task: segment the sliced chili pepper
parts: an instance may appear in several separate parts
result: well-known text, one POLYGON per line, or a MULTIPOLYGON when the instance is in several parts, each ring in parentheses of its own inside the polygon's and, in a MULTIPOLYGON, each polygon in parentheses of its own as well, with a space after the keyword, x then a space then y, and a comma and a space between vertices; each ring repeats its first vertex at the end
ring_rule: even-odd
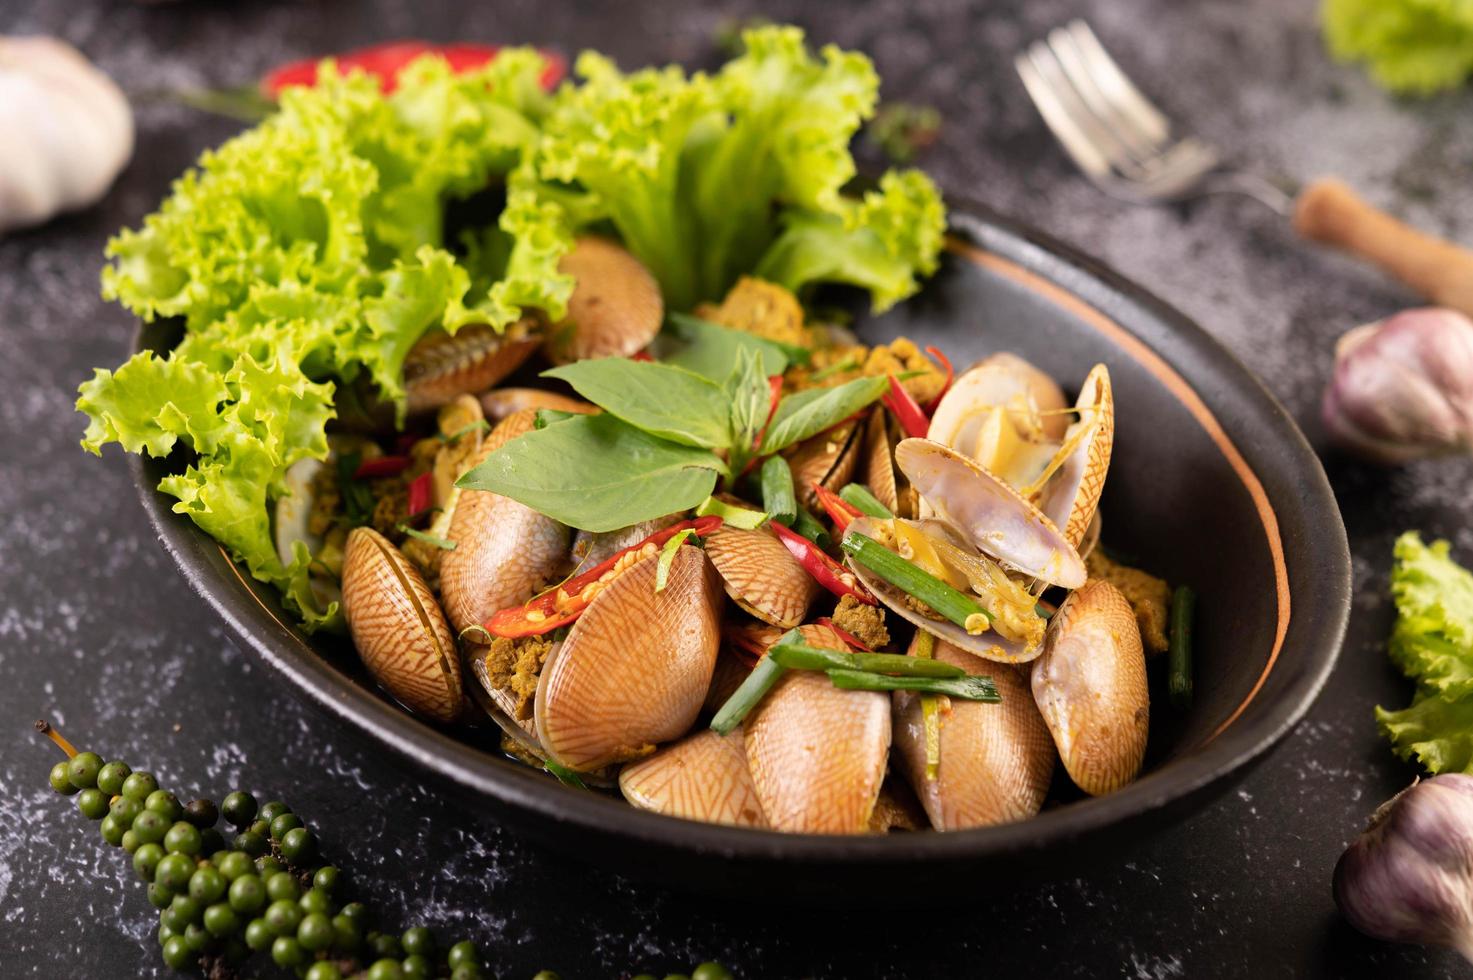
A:
POLYGON ((770 522, 768 526, 804 568, 819 584, 838 597, 853 596, 856 600, 868 605, 876 605, 876 600, 851 574, 805 537, 779 524, 770 522))
POLYGON ((637 362, 645 363, 654 362, 655 358, 646 350, 640 350, 628 356, 630 360, 637 362))
POLYGON ((410 465, 411 461, 407 455, 387 455, 365 460, 356 468, 353 474, 353 479, 362 479, 395 476, 402 472, 410 465))
POLYGON ((769 427, 777 411, 782 395, 783 379, 781 375, 768 376, 770 392, 770 401, 769 410, 765 421, 755 438, 753 446, 754 450, 760 450, 769 427))
POLYGON ((853 649, 864 652, 871 652, 872 649, 850 633, 837 625, 830 617, 819 617, 815 622, 830 629, 842 640, 853 649))
POLYGON ((413 518, 429 510, 433 502, 433 475, 429 472, 425 472, 412 480, 408 485, 407 498, 408 517, 413 518))
POLYGON ((699 537, 705 537, 722 525, 722 519, 713 515, 678 522, 615 554, 595 567, 535 596, 524 605, 498 611, 484 625, 486 630, 494 636, 516 638, 544 634, 576 620, 592 601, 593 597, 583 598, 583 591, 610 571, 625 555, 650 545, 661 546, 679 532, 690 529, 699 537), (559 609, 559 598, 565 602, 559 609))
POLYGON ((894 415, 907 435, 914 438, 925 438, 929 428, 929 420, 915 400, 893 374, 889 378, 890 391, 881 398, 882 402, 894 415))
POLYGON ((940 402, 953 384, 955 374, 953 365, 944 353, 934 346, 927 346, 924 351, 941 364, 945 371, 945 380, 942 388, 935 398, 928 403, 924 408, 927 415, 933 415, 940 402))
MULTIPOLYGON (((407 40, 385 43, 352 50, 333 56, 343 74, 356 69, 379 78, 385 94, 395 90, 399 73, 413 61, 424 54, 435 53, 445 58, 454 73, 462 73, 479 68, 495 58, 501 50, 499 45, 465 44, 433 45, 425 41, 407 40)), ((262 93, 272 99, 278 98, 284 88, 295 86, 311 87, 316 84, 318 67, 323 57, 313 57, 284 64, 268 73, 259 84, 262 93)), ((540 52, 547 63, 540 81, 549 90, 557 85, 565 73, 565 62, 560 56, 544 50, 540 52)))
POLYGON ((847 529, 850 523, 862 515, 859 510, 820 483, 814 483, 813 486, 817 499, 834 523, 836 532, 841 536, 847 529))
POLYGON ((410 432, 400 433, 396 438, 395 443, 395 455, 408 455, 416 444, 423 437, 418 434, 410 432))

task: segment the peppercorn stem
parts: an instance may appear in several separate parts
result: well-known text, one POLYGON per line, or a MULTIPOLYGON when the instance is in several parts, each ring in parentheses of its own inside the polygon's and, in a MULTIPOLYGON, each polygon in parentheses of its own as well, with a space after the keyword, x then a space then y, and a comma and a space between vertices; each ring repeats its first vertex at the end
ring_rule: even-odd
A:
POLYGON ((946 695, 957 699, 997 703, 1002 700, 990 676, 976 675, 946 678, 937 677, 893 676, 851 670, 836 669, 827 671, 828 676, 836 687, 848 690, 883 691, 904 690, 946 695))
POLYGON ((840 498, 866 515, 880 519, 893 519, 895 515, 880 501, 876 498, 868 488, 860 484, 850 483, 843 487, 839 493, 840 498))
MULTIPOLYGON (((717 712, 709 725, 712 730, 723 736, 735 729, 788 670, 770 656, 764 656, 758 662, 750 674, 717 712)), ((801 635, 795 630, 791 630, 780 639, 779 643, 791 639, 796 640, 801 635)))
POLYGON ((908 676, 946 678, 965 677, 965 669, 944 662, 895 654, 849 653, 810 646, 805 644, 780 642, 770 650, 768 656, 783 666, 792 669, 827 671, 837 669, 908 676))
POLYGON ((1196 597, 1193 589, 1184 585, 1179 587, 1173 592, 1170 623, 1168 689, 1170 704, 1180 710, 1189 708, 1193 699, 1193 682, 1191 637, 1196 597))
POLYGON ((765 460, 761 468, 761 489, 763 505, 773 521, 789 526, 793 525, 797 515, 797 505, 791 469, 785 459, 777 455, 772 455, 765 460))
POLYGON ((37 732, 46 736, 64 751, 68 758, 74 758, 78 753, 74 746, 45 720, 39 720, 34 723, 37 732))
POLYGON ((978 602, 864 534, 850 532, 843 538, 842 547, 853 559, 890 584, 919 600, 949 621, 975 635, 986 631, 990 626, 991 616, 978 602))

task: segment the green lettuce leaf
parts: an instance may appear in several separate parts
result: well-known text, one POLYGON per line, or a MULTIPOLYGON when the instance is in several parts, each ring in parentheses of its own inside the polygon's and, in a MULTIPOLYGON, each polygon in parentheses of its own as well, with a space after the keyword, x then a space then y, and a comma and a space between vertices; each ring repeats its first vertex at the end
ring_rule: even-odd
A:
POLYGON ((197 456, 159 487, 258 578, 278 586, 309 628, 337 625, 336 609, 317 609, 309 586, 305 548, 284 563, 271 536, 271 511, 287 467, 304 458, 325 458, 336 387, 366 374, 385 398, 403 404, 402 367, 409 349, 426 331, 480 322, 502 327, 534 308, 563 317, 573 281, 556 270, 572 239, 561 210, 512 191, 485 248, 461 260, 445 247, 446 203, 480 191, 518 167, 536 139, 550 99, 541 90, 542 57, 531 50, 507 50, 485 68, 456 76, 438 56, 421 59, 404 72, 391 96, 365 75, 342 78, 325 62, 316 87, 288 89, 276 114, 203 156, 141 228, 122 232, 109 245, 102 292, 143 318, 179 317, 187 333, 169 354, 139 353, 115 372, 99 371, 81 387, 77 406, 89 419, 82 446, 96 453, 112 441, 129 451, 164 457, 181 444, 197 456))
POLYGON ((875 109, 879 81, 867 57, 830 46, 813 57, 796 27, 764 27, 744 33, 744 52, 714 75, 687 75, 675 66, 623 74, 605 57, 585 52, 574 67, 583 84, 563 87, 547 119, 537 153, 513 178, 515 188, 536 188, 540 198, 560 209, 570 227, 610 224, 661 283, 669 308, 680 312, 723 295, 740 274, 769 268, 797 289, 828 280, 869 288, 880 310, 918 289, 915 278, 934 269, 945 219, 935 187, 918 175, 888 175, 879 193, 858 203, 840 193, 856 173, 849 142, 875 109), (817 262, 817 253, 838 246, 828 261, 817 262))
POLYGON ((1455 771, 1473 772, 1473 574, 1450 559, 1450 543, 1438 540, 1428 547, 1415 532, 1406 532, 1396 541, 1391 590, 1398 612, 1389 647, 1392 658, 1399 668, 1417 683, 1417 694, 1411 706, 1401 712, 1377 708, 1378 722, 1400 756, 1417 759, 1432 772, 1455 771))
POLYGON ((1473 74, 1473 5, 1465 0, 1323 0, 1321 14, 1326 40, 1331 53, 1342 62, 1366 62, 1375 81, 1394 92, 1425 96, 1460 86, 1473 74))

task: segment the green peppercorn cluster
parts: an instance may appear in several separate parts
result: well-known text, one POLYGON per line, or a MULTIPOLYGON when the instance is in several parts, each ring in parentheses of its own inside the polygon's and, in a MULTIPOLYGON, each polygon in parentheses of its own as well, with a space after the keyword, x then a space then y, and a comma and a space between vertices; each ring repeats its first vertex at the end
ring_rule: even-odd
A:
POLYGON ((133 867, 148 887, 148 899, 159 911, 158 937, 164 961, 173 969, 188 970, 220 960, 233 965, 260 951, 306 980, 404 980, 441 977, 470 980, 483 976, 479 950, 468 940, 441 949, 429 929, 413 926, 399 935, 373 930, 364 904, 344 900, 340 869, 319 860, 317 838, 282 801, 259 804, 249 792, 231 792, 219 807, 205 798, 182 804, 148 772, 135 772, 123 761, 104 762, 95 752, 81 752, 51 768, 50 785, 58 794, 75 795, 82 814, 98 823, 103 840, 132 854, 133 867), (234 834, 228 843, 217 826, 222 815, 234 834))

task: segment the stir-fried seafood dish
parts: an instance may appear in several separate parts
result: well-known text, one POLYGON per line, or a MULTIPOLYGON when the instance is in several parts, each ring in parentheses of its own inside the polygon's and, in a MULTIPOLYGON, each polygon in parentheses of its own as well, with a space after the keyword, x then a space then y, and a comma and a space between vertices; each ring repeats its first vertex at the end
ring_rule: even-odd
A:
MULTIPOLYGON (((659 501, 619 500, 611 509, 646 516, 621 528, 578 528, 558 519, 564 508, 511 485, 497 462, 565 427, 607 416, 646 423, 603 379, 554 368, 571 388, 497 385, 537 352, 554 364, 596 364, 627 389, 663 381, 660 372, 698 373, 664 363, 660 293, 635 260, 610 241, 586 238, 571 253, 582 267, 568 321, 491 338, 467 332, 421 340, 405 368, 409 405, 433 417, 433 430, 419 437, 334 433, 332 459, 299 463, 275 517, 282 554, 304 541, 314 556, 314 587, 325 602, 340 597, 354 645, 379 684, 410 710, 444 723, 488 716, 503 728, 506 752, 568 780, 616 787, 633 806, 688 819, 798 832, 853 833, 925 825, 950 830, 1025 819, 1042 808, 1058 764, 1085 794, 1108 794, 1134 779, 1143 765, 1149 719, 1145 656, 1165 649, 1166 584, 1098 552, 1099 502, 1110 460, 1115 411, 1107 368, 1096 365, 1071 403, 1054 379, 1019 357, 1000 352, 957 374, 941 350, 922 351, 905 338, 870 349, 844 330, 805 322, 798 301, 776 285, 745 277, 720 304, 700 309, 698 343, 740 353, 779 344, 788 366, 767 378, 753 448, 725 453, 731 467, 696 505, 662 514, 659 501), (773 453, 765 434, 800 410, 856 389, 861 405, 773 453)), ((557 466, 634 469, 636 460, 563 457, 557 466)), ((672 360, 694 364, 687 345, 672 360)))

